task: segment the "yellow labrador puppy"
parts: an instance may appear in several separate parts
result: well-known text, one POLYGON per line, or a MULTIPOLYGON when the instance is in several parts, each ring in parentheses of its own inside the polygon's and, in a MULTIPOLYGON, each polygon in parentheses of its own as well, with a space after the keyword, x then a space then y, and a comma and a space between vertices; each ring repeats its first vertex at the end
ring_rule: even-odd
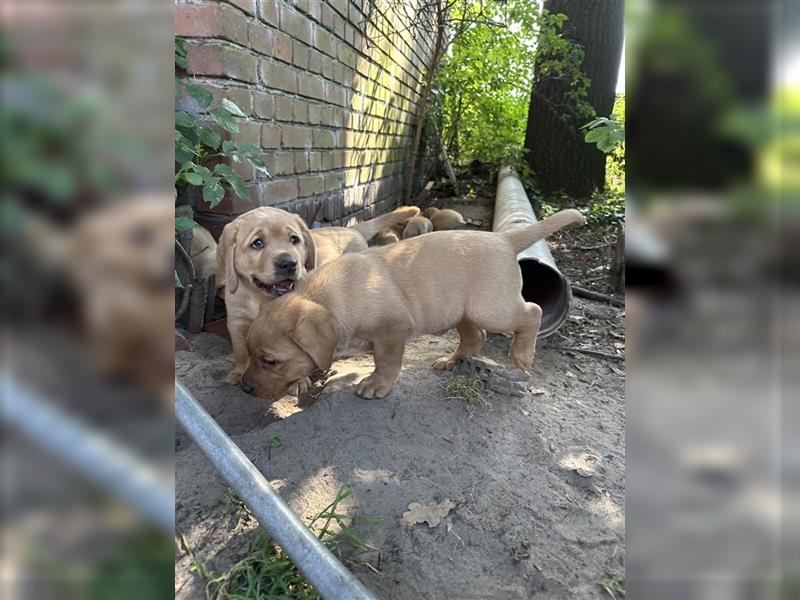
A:
POLYGON ((439 209, 434 207, 430 207, 424 211, 423 215, 432 222, 434 232, 435 231, 461 229, 466 225, 464 218, 459 212, 451 209, 439 209))
POLYGON ((370 242, 371 246, 386 246, 400 241, 400 237, 396 231, 392 228, 386 228, 374 236, 370 242))
POLYGON ((583 224, 583 216, 571 208, 531 226, 504 233, 469 231, 436 232, 388 246, 348 255, 317 270, 299 284, 295 292, 270 304, 253 323, 247 339, 250 361, 241 382, 244 390, 272 399, 288 389, 294 394, 308 389, 308 375, 317 369, 326 370, 344 349, 372 344, 376 370, 356 386, 356 394, 366 398, 383 398, 390 392, 400 371, 406 341, 420 334, 437 333, 456 326, 461 340, 456 352, 433 363, 436 369, 452 369, 459 357, 478 354, 486 338, 486 331, 514 334, 511 350, 514 368, 527 369, 532 363, 541 316, 540 307, 521 298, 522 278, 516 259, 517 253, 568 224, 583 224))
POLYGON ((227 324, 234 351, 234 368, 226 378, 227 383, 238 384, 247 363, 246 334, 263 303, 293 291, 296 282, 316 267, 329 262, 348 252, 356 252, 367 248, 367 240, 383 229, 415 216, 420 210, 415 207, 405 207, 349 228, 332 227, 310 230, 299 216, 271 207, 260 207, 247 212, 226 225, 220 238, 217 251, 220 280, 224 282, 227 324))
POLYGON ((422 216, 418 216, 409 219, 402 233, 402 239, 407 239, 428 233, 433 232, 433 226, 430 220, 422 216))

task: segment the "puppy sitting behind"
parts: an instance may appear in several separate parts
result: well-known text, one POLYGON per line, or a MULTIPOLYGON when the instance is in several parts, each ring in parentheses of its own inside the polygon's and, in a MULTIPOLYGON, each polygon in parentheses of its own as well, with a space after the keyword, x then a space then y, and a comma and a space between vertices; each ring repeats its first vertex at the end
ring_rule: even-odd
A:
POLYGON ((584 223, 582 215, 577 210, 564 210, 534 225, 504 233, 472 231, 435 232, 388 246, 348 255, 321 268, 298 284, 296 292, 269 304, 254 321, 247 338, 250 361, 242 380, 242 388, 265 398, 277 397, 288 389, 300 393, 309 386, 308 374, 318 369, 325 370, 346 347, 372 344, 376 370, 356 386, 356 393, 365 398, 382 398, 390 392, 400 371, 406 341, 418 335, 444 331, 455 326, 461 338, 456 352, 433 363, 436 369, 452 369, 459 357, 477 354, 485 343, 486 331, 515 334, 511 349, 514 368, 527 369, 532 363, 541 316, 540 306, 522 299, 522 277, 516 258, 518 252, 567 225, 584 223))
POLYGON ((409 219, 402 233, 402 239, 407 239, 429 233, 433 231, 433 225, 429 219, 421 216, 416 216, 409 219))
POLYGON ((220 281, 224 281, 227 324, 234 352, 234 368, 226 378, 227 383, 238 384, 247 364, 246 336, 249 328, 264 303, 293 291, 296 282, 316 267, 331 261, 348 252, 356 252, 367 248, 367 241, 379 231, 419 214, 417 207, 405 207, 349 228, 331 227, 310 230, 299 216, 277 208, 261 207, 247 212, 226 225, 220 238, 217 253, 220 281))
POLYGON ((433 207, 429 207, 423 213, 424 217, 430 220, 433 226, 433 231, 461 229, 465 227, 466 223, 462 215, 457 211, 450 209, 440 209, 433 207))

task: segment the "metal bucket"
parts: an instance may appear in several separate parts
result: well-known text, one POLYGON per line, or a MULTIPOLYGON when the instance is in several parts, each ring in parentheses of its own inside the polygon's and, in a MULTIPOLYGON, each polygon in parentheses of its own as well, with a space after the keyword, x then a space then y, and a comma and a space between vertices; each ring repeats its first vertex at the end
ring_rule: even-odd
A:
MULTIPOLYGON (((541 339, 554 333, 565 321, 570 311, 572 300, 571 288, 567 278, 557 269, 546 240, 541 240, 517 255, 523 279, 522 294, 525 300, 539 305, 543 311, 539 334, 541 339)), ((525 191, 519 179, 510 167, 505 167, 499 172, 492 230, 496 232, 508 231, 533 224, 538 221, 525 191)))

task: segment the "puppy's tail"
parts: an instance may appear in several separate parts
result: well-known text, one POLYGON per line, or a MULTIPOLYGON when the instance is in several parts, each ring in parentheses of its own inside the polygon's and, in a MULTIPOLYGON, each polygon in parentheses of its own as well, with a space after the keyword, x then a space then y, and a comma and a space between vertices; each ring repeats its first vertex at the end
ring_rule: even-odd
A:
POLYGON ((417 216, 420 212, 419 208, 412 206, 407 206, 396 209, 392 212, 364 222, 355 225, 351 228, 359 232, 367 241, 384 229, 389 228, 404 222, 413 217, 417 216))
POLYGON ((546 237, 568 225, 580 226, 584 224, 584 217, 578 210, 572 209, 565 209, 539 222, 526 227, 505 232, 499 234, 509 241, 517 253, 529 247, 538 241, 546 237))

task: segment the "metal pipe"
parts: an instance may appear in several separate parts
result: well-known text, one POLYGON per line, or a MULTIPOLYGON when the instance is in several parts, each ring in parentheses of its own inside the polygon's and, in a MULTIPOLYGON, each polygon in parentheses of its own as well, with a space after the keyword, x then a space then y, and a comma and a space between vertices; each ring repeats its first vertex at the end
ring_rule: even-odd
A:
POLYGON ((377 600, 358 579, 343 566, 333 554, 305 525, 274 490, 268 481, 180 382, 176 380, 176 417, 212 464, 250 509, 267 532, 286 553, 324 600, 377 600))
MULTIPOLYGON (((517 255, 523 278, 522 294, 526 301, 537 303, 542 308, 542 317, 539 334, 539 338, 544 338, 554 333, 565 321, 571 308, 572 296, 570 285, 566 277, 559 271, 549 250, 546 240, 541 240, 517 255)), ((527 226, 537 222, 532 206, 519 179, 510 167, 504 167, 499 171, 493 222, 493 232, 507 231, 527 226)))
POLYGON ((0 411, 2 420, 51 453, 59 460, 75 469, 138 512, 170 535, 174 535, 174 491, 172 483, 159 476, 157 470, 129 451, 119 442, 81 422, 17 381, 11 373, 5 371, 1 374, 3 395, 0 411))

